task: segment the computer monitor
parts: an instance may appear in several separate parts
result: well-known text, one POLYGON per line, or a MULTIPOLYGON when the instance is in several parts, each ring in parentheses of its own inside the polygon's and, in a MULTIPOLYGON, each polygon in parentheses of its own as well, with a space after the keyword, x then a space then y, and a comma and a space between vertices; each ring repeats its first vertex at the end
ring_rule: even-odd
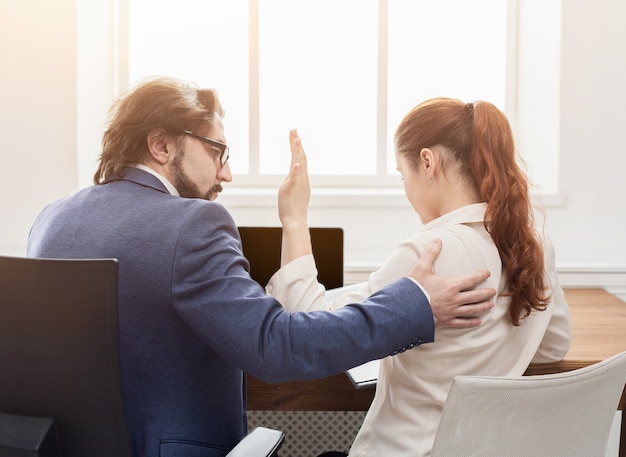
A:
MULTIPOLYGON (((280 260, 282 229, 278 227, 259 227, 244 226, 238 227, 242 242, 243 252, 250 264, 250 276, 265 287, 271 277, 280 267, 280 260)), ((314 227, 310 229, 313 254, 315 258, 318 270, 318 281, 329 289, 343 286, 343 228, 314 227)))

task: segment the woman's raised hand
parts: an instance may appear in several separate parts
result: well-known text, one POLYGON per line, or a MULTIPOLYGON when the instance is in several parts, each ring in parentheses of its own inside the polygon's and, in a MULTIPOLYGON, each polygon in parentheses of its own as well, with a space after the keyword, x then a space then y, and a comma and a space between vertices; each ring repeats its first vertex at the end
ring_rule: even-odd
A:
POLYGON ((278 209, 280 221, 283 227, 295 224, 296 226, 307 225, 307 218, 308 206, 310 199, 310 187, 307 166, 307 159, 299 136, 296 129, 289 131, 289 138, 291 153, 291 159, 290 170, 288 175, 279 189, 278 196, 278 209))
POLYGON ((291 152, 291 161, 290 170, 288 175, 279 189, 278 196, 278 212, 282 227, 281 265, 285 265, 298 257, 312 253, 310 234, 307 219, 308 206, 311 194, 308 173, 306 156, 296 129, 290 131, 289 137, 291 152))

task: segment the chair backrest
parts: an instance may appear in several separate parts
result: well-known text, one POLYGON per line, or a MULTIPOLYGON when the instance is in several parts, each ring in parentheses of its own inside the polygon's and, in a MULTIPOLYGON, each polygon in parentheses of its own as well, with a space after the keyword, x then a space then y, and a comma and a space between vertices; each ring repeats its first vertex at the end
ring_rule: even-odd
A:
POLYGON ((583 368, 558 374, 501 378, 497 377, 457 376, 453 381, 443 412, 433 448, 432 457, 456 456, 507 457, 579 456, 584 457, 605 455, 610 430, 626 380, 626 351, 596 364, 583 368))
POLYGON ((131 457, 121 390, 118 339, 118 263, 113 259, 73 260, 0 257, 0 411, 10 415, 49 417, 54 419, 64 457, 131 457))
MULTIPOLYGON (((250 276, 265 287, 271 277, 280 267, 281 240, 282 232, 281 227, 256 227, 242 226, 238 228, 241 236, 243 252, 250 264, 250 276)), ((313 254, 317 265, 319 282, 329 289, 343 286, 344 237, 342 228, 328 227, 312 227, 310 230, 313 254)))

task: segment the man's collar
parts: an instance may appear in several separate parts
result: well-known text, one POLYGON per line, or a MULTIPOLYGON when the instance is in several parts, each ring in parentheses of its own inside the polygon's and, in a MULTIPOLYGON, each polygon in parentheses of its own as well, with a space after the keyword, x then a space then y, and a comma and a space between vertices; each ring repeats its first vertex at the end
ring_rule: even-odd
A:
POLYGON ((154 176, 161 181, 161 182, 166 188, 170 194, 181 197, 178 191, 166 178, 156 171, 148 166, 144 164, 136 164, 131 166, 133 167, 142 170, 154 176))

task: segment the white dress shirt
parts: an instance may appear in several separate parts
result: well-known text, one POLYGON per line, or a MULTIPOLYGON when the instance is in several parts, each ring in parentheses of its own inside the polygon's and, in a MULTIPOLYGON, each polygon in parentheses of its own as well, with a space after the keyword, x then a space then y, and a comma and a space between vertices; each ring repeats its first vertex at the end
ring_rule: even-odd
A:
POLYGON ((511 376, 523 375, 530 362, 560 361, 568 351, 571 338, 569 309, 557 278, 553 248, 547 236, 542 236, 546 273, 546 280, 552 299, 545 311, 534 312, 517 327, 512 325, 508 311, 510 298, 502 295, 507 290, 499 253, 483 223, 486 205, 481 203, 459 208, 430 222, 414 235, 400 244, 380 270, 374 272, 364 286, 327 303, 324 289, 316 280, 317 273, 312 256, 302 256, 280 269, 269 281, 267 290, 282 303, 291 305, 290 311, 306 311, 318 309, 335 309, 351 302, 358 302, 395 280, 407 274, 431 241, 436 238, 443 240, 443 248, 433 268, 438 276, 452 277, 480 269, 488 269, 492 273, 482 286, 495 288, 498 292, 493 309, 481 316, 483 325, 470 329, 436 329, 435 342, 381 360, 375 397, 350 451, 350 457, 363 456, 424 457, 430 455, 442 409, 454 375, 474 375, 511 376))
POLYGON ((132 166, 139 169, 140 169, 149 173, 159 179, 166 188, 170 194, 180 197, 179 193, 172 183, 171 183, 163 176, 155 170, 146 165, 142 164, 136 164, 132 166))

